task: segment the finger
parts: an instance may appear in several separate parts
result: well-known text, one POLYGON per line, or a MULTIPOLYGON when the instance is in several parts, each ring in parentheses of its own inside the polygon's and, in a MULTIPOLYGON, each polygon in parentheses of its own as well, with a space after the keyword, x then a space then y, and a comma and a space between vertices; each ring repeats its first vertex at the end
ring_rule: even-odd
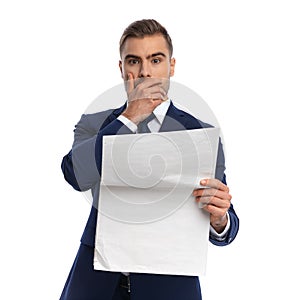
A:
POLYGON ((155 97, 155 94, 153 98, 156 99, 160 99, 164 101, 168 99, 167 93, 164 89, 160 87, 159 90, 158 94, 159 96, 160 97, 155 97))
POLYGON ((165 100, 166 96, 160 93, 153 93, 155 94, 151 94, 151 99, 153 99, 155 101, 159 100, 162 101, 167 101, 165 100))
POLYGON ((163 102, 163 100, 161 99, 155 99, 151 100, 153 101, 153 110, 163 102))
POLYGON ((138 86, 143 89, 149 88, 155 86, 163 86, 163 82, 161 78, 138 78, 135 80, 135 84, 136 88, 138 86))
POLYGON ((128 94, 132 92, 134 88, 134 80, 133 75, 132 73, 128 73, 127 78, 127 92, 128 94))
POLYGON ((232 197, 227 191, 224 191, 212 188, 203 188, 201 189, 197 189, 193 191, 193 195, 197 197, 216 197, 221 199, 228 200, 230 201, 232 197))
POLYGON ((211 199, 210 197, 196 197, 195 199, 198 204, 199 208, 202 208, 210 203, 211 199))
POLYGON ((132 97, 129 99, 129 103, 131 103, 135 101, 138 101, 145 106, 146 105, 151 107, 155 107, 160 104, 164 101, 166 101, 165 98, 165 96, 159 93, 155 93, 157 94, 147 94, 139 96, 132 97), (160 103, 157 103, 158 102, 160 103))
POLYGON ((219 208, 213 205, 209 204, 204 206, 203 205, 203 209, 212 215, 216 217, 220 217, 219 218, 226 216, 227 210, 228 209, 223 208, 219 208))
POLYGON ((155 89, 163 89, 163 93, 167 93, 165 86, 160 78, 137 78, 139 79, 135 80, 135 88, 141 91, 148 89, 154 88, 155 89))
POLYGON ((152 86, 154 87, 144 89, 143 91, 143 95, 145 95, 141 98, 146 99, 153 99, 157 100, 162 99, 160 100, 165 100, 167 95, 166 96, 166 92, 159 86, 152 86))
POLYGON ((167 95, 165 91, 161 86, 157 85, 145 88, 141 85, 137 87, 130 93, 128 89, 127 91, 129 96, 129 100, 132 101, 136 100, 149 99, 147 100, 158 99, 165 100, 167 95))
POLYGON ((230 206, 232 197, 228 192, 226 192, 219 190, 211 188, 203 188, 205 189, 200 189, 194 190, 193 194, 195 197, 196 202, 198 203, 201 208, 206 205, 208 204, 213 205, 220 208, 228 210, 230 206))
POLYGON ((205 204, 209 204, 219 208, 228 210, 230 206, 230 200, 226 199, 221 199, 217 197, 196 197, 196 200, 197 202, 205 205, 205 204))
POLYGON ((223 183, 220 180, 212 178, 210 179, 202 179, 200 182, 200 184, 206 187, 210 187, 213 188, 227 192, 229 192, 229 190, 228 186, 223 183))

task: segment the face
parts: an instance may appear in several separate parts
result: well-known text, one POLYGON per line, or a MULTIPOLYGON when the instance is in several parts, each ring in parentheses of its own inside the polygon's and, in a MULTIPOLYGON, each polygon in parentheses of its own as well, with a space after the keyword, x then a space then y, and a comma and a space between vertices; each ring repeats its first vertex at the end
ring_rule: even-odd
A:
POLYGON ((166 41, 162 35, 158 34, 150 36, 146 36, 143 38, 135 38, 131 37, 126 40, 121 54, 121 58, 119 65, 122 77, 125 81, 128 80, 128 73, 132 74, 133 79, 144 78, 157 78, 168 79, 174 75, 175 59, 170 57, 168 46, 166 41))

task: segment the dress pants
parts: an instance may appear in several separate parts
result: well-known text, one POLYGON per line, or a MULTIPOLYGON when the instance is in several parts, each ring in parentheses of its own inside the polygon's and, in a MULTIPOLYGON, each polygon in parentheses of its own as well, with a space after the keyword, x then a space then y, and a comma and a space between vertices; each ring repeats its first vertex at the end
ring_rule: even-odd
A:
POLYGON ((130 295, 128 283, 128 279, 125 275, 121 275, 120 280, 116 288, 115 293, 112 300, 130 300, 130 295))

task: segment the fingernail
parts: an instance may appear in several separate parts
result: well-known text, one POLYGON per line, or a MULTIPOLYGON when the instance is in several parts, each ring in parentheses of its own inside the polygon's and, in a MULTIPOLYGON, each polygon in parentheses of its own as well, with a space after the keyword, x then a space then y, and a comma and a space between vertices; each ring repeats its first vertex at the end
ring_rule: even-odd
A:
POLYGON ((206 185, 207 180, 206 182, 206 180, 202 180, 199 182, 203 185, 206 185))

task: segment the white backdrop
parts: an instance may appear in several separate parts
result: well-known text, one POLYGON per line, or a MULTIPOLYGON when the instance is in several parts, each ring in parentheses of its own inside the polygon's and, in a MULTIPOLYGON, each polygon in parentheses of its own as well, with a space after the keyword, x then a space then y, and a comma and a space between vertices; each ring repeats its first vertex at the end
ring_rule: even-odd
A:
POLYGON ((240 233, 234 243, 227 247, 221 248, 210 245, 207 275, 201 279, 204 300, 227 299, 295 299, 300 296, 297 290, 300 249, 298 239, 299 197, 298 193, 299 147, 298 140, 300 83, 299 6, 298 1, 269 1, 265 0, 239 1, 185 1, 181 3, 156 1, 68 1, 64 0, 40 1, 14 1, 0 3, 1 54, 0 58, 1 136, 1 205, 0 216, 1 244, 0 269, 2 281, 0 299, 58 299, 79 246, 79 240, 91 207, 83 196, 67 185, 60 170, 61 159, 70 149, 73 137, 72 130, 86 108, 99 94, 121 82, 118 66, 118 40, 124 28, 135 19, 155 18, 165 25, 173 39, 177 64, 174 79, 196 91, 212 108, 222 128, 226 144, 228 184, 233 195, 233 202, 241 221, 240 233))

